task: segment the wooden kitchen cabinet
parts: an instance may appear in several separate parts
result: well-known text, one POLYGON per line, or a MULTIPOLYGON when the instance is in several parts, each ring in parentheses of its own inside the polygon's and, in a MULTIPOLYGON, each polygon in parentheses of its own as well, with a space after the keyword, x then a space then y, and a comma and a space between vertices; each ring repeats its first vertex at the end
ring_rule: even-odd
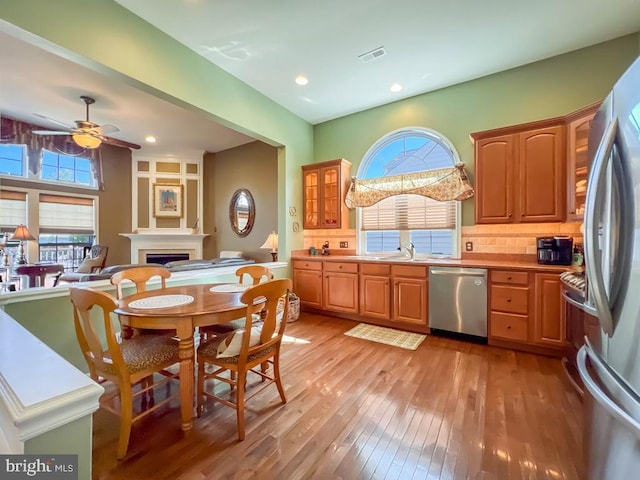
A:
POLYGON ((503 270, 491 270, 490 275, 489 330, 489 339, 512 341, 525 343, 529 341, 529 299, 530 295, 529 272, 518 272, 503 270))
POLYGON ((559 274, 549 273, 535 273, 535 295, 536 303, 535 307, 534 334, 534 343, 556 348, 564 348, 566 340, 565 321, 564 315, 562 315, 561 284, 559 274))
POLYGON ((475 223, 511 223, 513 215, 514 165, 513 160, 516 156, 516 137, 510 134, 478 140, 475 144, 475 187, 476 191, 475 200, 475 223))
POLYGON ((426 328, 428 328, 427 279, 427 266, 420 266, 391 265, 393 288, 392 322, 406 323, 426 328))
POLYGON ((322 261, 318 260, 293 260, 293 290, 300 299, 301 307, 305 308, 319 309, 323 308, 323 294, 322 261))
POLYGON ((492 344, 548 354, 561 354, 566 345, 565 321, 562 313, 560 274, 558 273, 515 271, 492 269, 490 275, 489 330, 489 343, 492 344))
POLYGON ((358 263, 336 262, 324 262, 323 270, 324 286, 324 297, 323 306, 324 310, 357 314, 358 312, 358 296, 359 292, 358 277, 358 263))
POLYGON ((391 310, 390 265, 386 264, 380 264, 362 263, 360 266, 360 302, 359 306, 361 315, 366 317, 386 320, 390 319, 391 310))
POLYGON ((567 119, 567 221, 582 221, 584 213, 588 175, 589 160, 588 155, 588 136, 591 121, 600 105, 599 101, 571 114, 567 119))
POLYGON ((350 162, 344 159, 337 159, 303 166, 303 229, 317 229, 342 228, 343 224, 348 222, 348 210, 344 202, 350 179, 350 162))
POLYGON ((475 217, 476 223, 556 222, 564 220, 566 212, 566 156, 565 127, 561 120, 554 120, 550 122, 541 122, 471 134, 475 144, 475 166, 476 184, 475 217))
POLYGON ((518 194, 519 222, 559 222, 564 220, 566 215, 566 182, 565 129, 564 125, 556 125, 523 132, 518 134, 518 165, 519 169, 518 178, 518 194))

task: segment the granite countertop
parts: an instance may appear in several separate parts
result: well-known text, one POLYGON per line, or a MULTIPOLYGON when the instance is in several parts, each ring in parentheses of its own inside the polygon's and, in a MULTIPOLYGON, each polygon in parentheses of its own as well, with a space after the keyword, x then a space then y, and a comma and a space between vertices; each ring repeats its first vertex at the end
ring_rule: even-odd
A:
POLYGON ((341 262, 366 262, 404 265, 427 266, 433 266, 438 265, 442 266, 463 267, 494 268, 502 268, 556 272, 560 273, 571 269, 571 266, 561 265, 546 265, 538 264, 535 259, 531 260, 511 259, 507 258, 503 259, 471 259, 467 258, 457 259, 439 259, 435 258, 410 260, 399 257, 393 257, 387 258, 380 256, 356 255, 323 255, 293 254, 291 260, 307 260, 341 262))

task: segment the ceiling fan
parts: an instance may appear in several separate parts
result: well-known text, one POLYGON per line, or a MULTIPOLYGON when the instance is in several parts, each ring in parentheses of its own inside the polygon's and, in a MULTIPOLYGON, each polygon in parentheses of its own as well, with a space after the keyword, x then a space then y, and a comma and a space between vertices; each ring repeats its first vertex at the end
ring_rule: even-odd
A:
POLYGON ((94 98, 87 96, 80 96, 81 100, 85 103, 86 109, 86 120, 76 120, 74 127, 54 119, 38 114, 34 114, 44 119, 58 124, 65 127, 67 131, 34 130, 32 133, 42 135, 70 135, 75 143, 84 148, 91 149, 98 148, 102 143, 134 149, 141 149, 140 145, 105 136, 105 134, 118 132, 119 128, 110 124, 99 125, 94 123, 89 120, 89 106, 95 102, 94 98))

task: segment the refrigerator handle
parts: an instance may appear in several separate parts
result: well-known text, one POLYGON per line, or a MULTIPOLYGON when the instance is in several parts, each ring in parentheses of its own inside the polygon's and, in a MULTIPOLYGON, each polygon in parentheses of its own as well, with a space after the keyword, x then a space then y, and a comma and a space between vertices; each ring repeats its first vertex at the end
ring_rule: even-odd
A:
POLYGON ((598 230, 597 221, 595 217, 596 209, 601 209, 603 190, 602 185, 607 169, 606 169, 615 141, 617 129, 617 120, 615 117, 605 130, 601 143, 598 147, 591 167, 592 171, 589 178, 584 212, 588 212, 584 219, 584 225, 585 229, 584 236, 585 263, 589 282, 589 297, 595 304, 596 311, 585 304, 587 312, 597 316, 604 331, 611 337, 613 333, 613 318, 604 283, 602 268, 602 255, 598 247, 598 230))
MULTIPOLYGON (((579 351, 577 357, 577 367, 581 378, 588 391, 599 404, 606 409, 609 414, 621 423, 634 432, 635 436, 640 437, 640 424, 632 417, 615 403, 605 394, 592 377, 587 368, 586 357, 587 359, 587 347, 583 346, 579 351)), ((593 356, 589 355, 589 359, 593 362, 593 356)), ((604 372, 603 368, 598 371, 604 372)))

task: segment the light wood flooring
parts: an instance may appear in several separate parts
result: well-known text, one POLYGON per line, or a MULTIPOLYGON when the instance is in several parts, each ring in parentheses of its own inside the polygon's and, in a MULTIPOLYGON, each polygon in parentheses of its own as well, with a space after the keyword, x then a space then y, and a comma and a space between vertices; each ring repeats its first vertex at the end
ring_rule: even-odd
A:
POLYGON ((357 322, 303 313, 299 321, 287 325, 287 335, 309 342, 284 345, 280 362, 288 403, 282 406, 275 385, 248 401, 246 441, 237 442, 235 411, 223 405, 210 403, 202 417, 195 420, 193 431, 185 437, 180 430, 179 406, 163 408, 133 426, 128 456, 119 463, 115 458, 119 418, 101 410, 94 415, 93 473, 95 479, 211 480, 226 479, 471 479, 478 480, 555 479, 576 480, 582 478, 582 402, 565 379, 558 359, 430 336, 415 352, 342 335, 357 322))

